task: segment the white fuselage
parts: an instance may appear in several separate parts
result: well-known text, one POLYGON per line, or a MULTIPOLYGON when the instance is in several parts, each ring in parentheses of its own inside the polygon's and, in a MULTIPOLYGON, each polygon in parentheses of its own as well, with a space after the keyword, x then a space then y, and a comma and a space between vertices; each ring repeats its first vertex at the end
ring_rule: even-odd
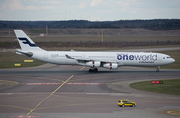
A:
MULTIPOLYGON (((78 61, 77 60, 82 58, 83 59, 90 59, 94 61, 107 62, 113 62, 118 64, 118 68, 120 66, 160 66, 169 64, 174 62, 175 60, 168 55, 159 53, 155 53, 133 52, 82 52, 60 51, 31 51, 29 52, 33 52, 33 56, 31 58, 46 62, 51 63, 63 65, 84 65, 78 61), (64 55, 68 55, 76 59, 69 59, 64 55)), ((83 64, 86 66, 89 66, 85 64, 83 64)), ((101 65, 100 67, 102 67, 101 65)))

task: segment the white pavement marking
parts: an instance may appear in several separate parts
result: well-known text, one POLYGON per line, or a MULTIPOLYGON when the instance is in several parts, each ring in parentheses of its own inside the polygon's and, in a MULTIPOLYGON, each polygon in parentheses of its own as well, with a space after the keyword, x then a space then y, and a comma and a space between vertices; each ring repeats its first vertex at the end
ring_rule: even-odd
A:
MULTIPOLYGON (((26 85, 58 85, 62 83, 60 83, 26 83, 26 85)), ((100 85, 100 83, 65 83, 68 85, 100 85)))

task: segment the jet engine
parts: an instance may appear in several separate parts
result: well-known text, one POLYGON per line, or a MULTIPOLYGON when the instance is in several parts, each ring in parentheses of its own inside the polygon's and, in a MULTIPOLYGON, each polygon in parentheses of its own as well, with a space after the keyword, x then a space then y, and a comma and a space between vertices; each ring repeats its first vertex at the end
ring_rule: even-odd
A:
POLYGON ((107 68, 111 70, 112 69, 117 69, 118 68, 118 64, 116 63, 107 63, 102 66, 105 68, 107 68))
POLYGON ((98 67, 100 67, 101 63, 100 61, 89 61, 91 62, 86 62, 86 64, 85 65, 93 68, 98 67))

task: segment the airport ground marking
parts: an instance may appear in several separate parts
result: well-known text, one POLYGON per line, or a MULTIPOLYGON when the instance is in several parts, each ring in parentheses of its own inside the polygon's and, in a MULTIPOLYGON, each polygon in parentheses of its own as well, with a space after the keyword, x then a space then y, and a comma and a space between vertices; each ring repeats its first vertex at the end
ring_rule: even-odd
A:
POLYGON ((14 116, 10 116, 11 118, 15 117, 13 118, 33 118, 42 117, 40 116, 31 116, 21 115, 18 115, 14 116))
POLYGON ((103 103, 96 103, 92 102, 94 103, 87 103, 75 104, 71 104, 59 105, 55 106, 43 107, 38 108, 35 110, 45 109, 58 107, 62 107, 75 106, 82 106, 87 105, 100 104, 105 104, 103 103))
MULTIPOLYGON (((75 99, 82 98, 82 96, 91 95, 97 95, 101 96, 101 95, 105 96, 116 95, 122 96, 123 94, 123 96, 128 94, 122 93, 85 93, 87 92, 75 93, 72 92, 70 93, 71 92, 65 93, 64 92, 60 94, 54 94, 53 96, 61 98, 63 97, 64 98, 71 98, 75 99), (73 97, 68 95, 77 95, 79 96, 75 96, 73 97)), ((86 101, 90 100, 94 100, 94 98, 89 97, 84 99, 88 100, 86 101)), ((131 95, 133 95, 132 93, 131 95)))
POLYGON ((174 110, 172 111, 167 111, 168 114, 172 115, 176 115, 180 116, 180 110, 174 110))
POLYGON ((35 110, 36 110, 37 107, 50 97, 57 91, 66 83, 75 75, 73 75, 70 77, 65 81, 55 90, 48 96, 45 98, 39 103, 27 114, 25 115, 27 116, 35 110))
MULTIPOLYGON (((72 81, 78 81, 92 79, 99 79, 112 78, 119 78, 126 77, 126 78, 130 76, 107 76, 105 77, 99 77, 87 78, 79 79, 69 80, 72 81)), ((140 76, 135 76, 138 77, 140 76)))
POLYGON ((85 67, 84 65, 80 70, 80 71, 84 69, 85 67))
POLYGON ((0 105, 0 106, 9 107, 22 109, 28 110, 32 110, 33 109, 23 107, 10 105, 0 105))
POLYGON ((109 78, 109 76, 107 77, 99 77, 87 78, 79 79, 69 80, 72 81, 78 81, 91 79, 100 79, 109 78))
POLYGON ((72 85, 100 85, 100 83, 67 83, 65 84, 72 85))
MULTIPOLYGON (((127 78, 131 76, 126 75, 128 76, 113 76, 99 77, 88 78, 78 79, 74 79, 69 81, 78 81, 91 79, 92 80, 100 79, 111 78, 127 78)), ((144 77, 142 76, 147 77, 143 75, 144 76, 140 75, 136 75, 135 77, 144 77)))
POLYGON ((60 83, 26 83, 26 85, 58 85, 62 83, 60 83))
POLYGON ((51 80, 65 82, 62 80, 54 79, 50 78, 38 77, 33 77, 36 79, 44 79, 51 80))
MULTIPOLYGON (((98 85, 103 84, 105 83, 65 83, 68 85, 98 85)), ((26 85, 58 85, 62 83, 60 83, 26 83, 26 85)))
MULTIPOLYGON (((20 95, 26 95, 26 97, 22 97, 24 96, 20 97, 12 97, 12 96, 9 98, 5 98, 6 100, 9 99, 9 100, 14 99, 23 99, 27 98, 26 99, 30 98, 39 97, 45 96, 46 95, 41 93, 40 95, 40 93, 36 94, 30 93, 7 93, 10 95, 16 94, 17 96, 17 94, 20 95), (27 95, 31 95, 32 96, 27 96, 27 95)), ((8 95, 6 94, 5 94, 4 95, 8 95)), ((0 94, 2 95, 4 94, 0 94)), ((1 97, 1 99, 2 99, 2 98, 1 97)), ((0 106, 1 106, 1 105, 0 104, 0 106)))

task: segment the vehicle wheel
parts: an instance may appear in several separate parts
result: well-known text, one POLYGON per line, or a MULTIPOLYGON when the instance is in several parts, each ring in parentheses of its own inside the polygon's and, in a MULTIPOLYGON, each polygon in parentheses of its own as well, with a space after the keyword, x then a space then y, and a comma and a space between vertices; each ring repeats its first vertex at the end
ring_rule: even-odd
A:
POLYGON ((121 106, 124 107, 124 104, 121 106))
POLYGON ((134 103, 132 106, 133 107, 135 107, 134 103))

